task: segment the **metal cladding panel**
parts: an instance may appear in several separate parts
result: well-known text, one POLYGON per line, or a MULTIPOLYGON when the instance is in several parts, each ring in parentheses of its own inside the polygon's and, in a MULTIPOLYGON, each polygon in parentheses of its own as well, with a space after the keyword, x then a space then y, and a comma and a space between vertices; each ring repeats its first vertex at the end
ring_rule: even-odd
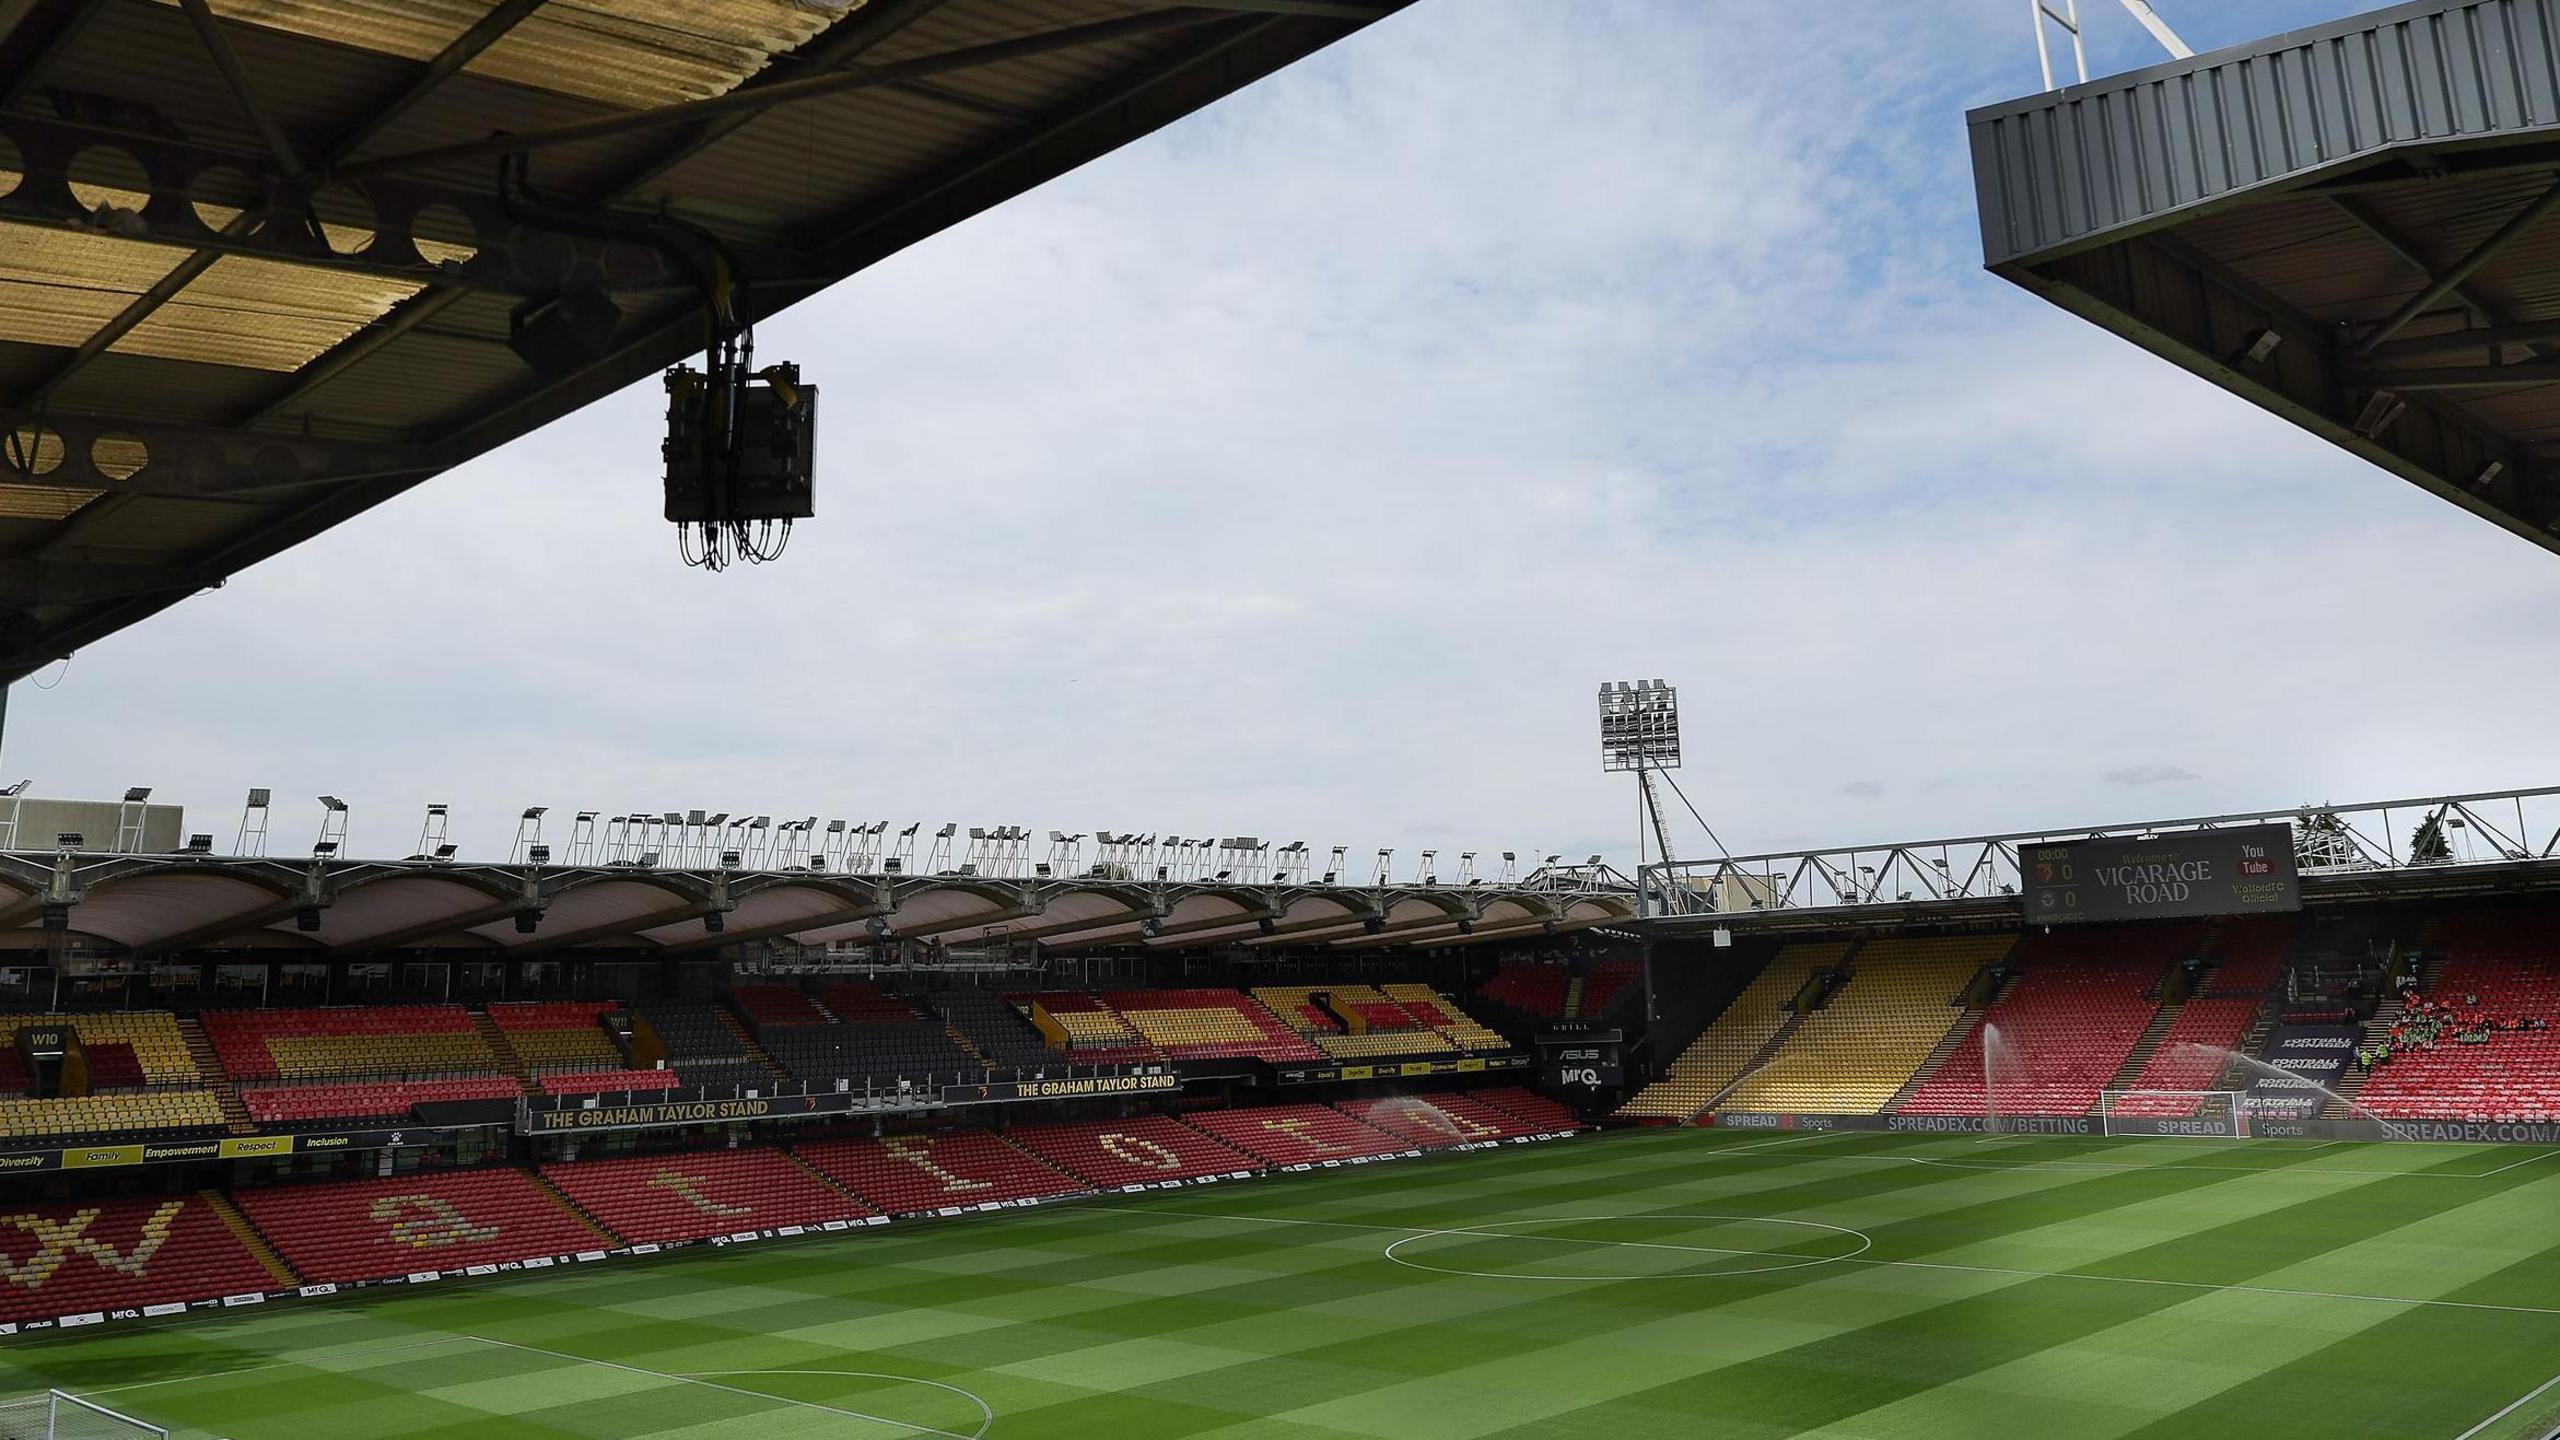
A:
POLYGON ((1987 265, 1998 267, 2159 224, 2181 211, 2402 147, 2488 139, 2550 129, 2560 122, 2560 0, 2425 0, 2062 90, 1976 109, 1967 115, 1987 265))

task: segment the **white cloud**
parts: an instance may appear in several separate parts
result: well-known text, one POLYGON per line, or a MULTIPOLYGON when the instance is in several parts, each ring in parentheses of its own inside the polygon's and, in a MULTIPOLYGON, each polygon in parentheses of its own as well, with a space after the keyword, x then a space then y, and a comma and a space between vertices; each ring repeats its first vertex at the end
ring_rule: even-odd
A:
MULTIPOLYGON (((2224 808, 2537 782, 2560 675, 2511 661, 2560 616, 2560 566, 2537 551, 1980 272, 1959 112, 2033 78, 2010 6, 1867 5, 1817 25, 1796 5, 1420 5, 1196 118, 930 241, 760 329, 760 354, 800 360, 825 393, 820 512, 780 563, 712 578, 679 569, 655 499, 656 388, 637 386, 81 655, 57 691, 13 694, 9 765, 57 793, 156 783, 216 820, 248 784, 355 799, 358 851, 404 853, 425 801, 450 801, 474 850, 500 850, 518 807, 682 808, 1293 837, 1330 845, 1632 852, 1626 782, 1598 773, 1589 693, 1598 679, 1663 675, 1683 686, 1690 795, 1737 849, 2128 820, 2110 761, 2173 753, 2200 776, 2178 800, 2224 808)), ((2199 44, 2283 27, 2263 4, 2199 44)))

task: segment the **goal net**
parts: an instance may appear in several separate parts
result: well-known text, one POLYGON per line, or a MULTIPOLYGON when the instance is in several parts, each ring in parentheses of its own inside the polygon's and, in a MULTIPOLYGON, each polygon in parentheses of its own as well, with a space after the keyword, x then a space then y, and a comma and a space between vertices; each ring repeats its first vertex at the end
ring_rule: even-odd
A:
POLYGON ((59 1390, 0 1402, 0 1440, 167 1440, 168 1431, 59 1390))
POLYGON ((2101 1093, 2102 1133, 2112 1136, 2159 1136, 2245 1138, 2249 1130, 2238 1092, 2214 1091, 2115 1090, 2101 1093))

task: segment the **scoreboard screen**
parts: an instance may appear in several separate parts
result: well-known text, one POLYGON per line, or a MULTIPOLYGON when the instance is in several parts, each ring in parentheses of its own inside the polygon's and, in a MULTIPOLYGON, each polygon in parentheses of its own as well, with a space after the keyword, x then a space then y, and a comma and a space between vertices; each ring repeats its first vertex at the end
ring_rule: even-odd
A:
POLYGON ((2019 858, 2025 922, 2030 926, 2295 911, 2302 908, 2291 825, 2272 824, 2239 828, 2180 832, 2146 839, 2116 838, 2020 846, 2019 858))

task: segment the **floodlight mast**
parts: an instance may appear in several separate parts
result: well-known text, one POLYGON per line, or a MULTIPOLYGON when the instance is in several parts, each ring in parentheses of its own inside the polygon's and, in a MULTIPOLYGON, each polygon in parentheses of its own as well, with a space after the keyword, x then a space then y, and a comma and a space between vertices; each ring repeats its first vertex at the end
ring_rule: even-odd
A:
MULTIPOLYGON (((1659 678, 1640 682, 1603 682, 1598 689, 1598 711, 1604 772, 1633 771, 1637 776, 1639 797, 1639 877, 1650 862, 1647 836, 1665 863, 1674 858, 1653 780, 1654 771, 1676 769, 1681 765, 1677 689, 1659 678)), ((1647 913, 1646 899, 1639 883, 1639 914, 1647 913)))

